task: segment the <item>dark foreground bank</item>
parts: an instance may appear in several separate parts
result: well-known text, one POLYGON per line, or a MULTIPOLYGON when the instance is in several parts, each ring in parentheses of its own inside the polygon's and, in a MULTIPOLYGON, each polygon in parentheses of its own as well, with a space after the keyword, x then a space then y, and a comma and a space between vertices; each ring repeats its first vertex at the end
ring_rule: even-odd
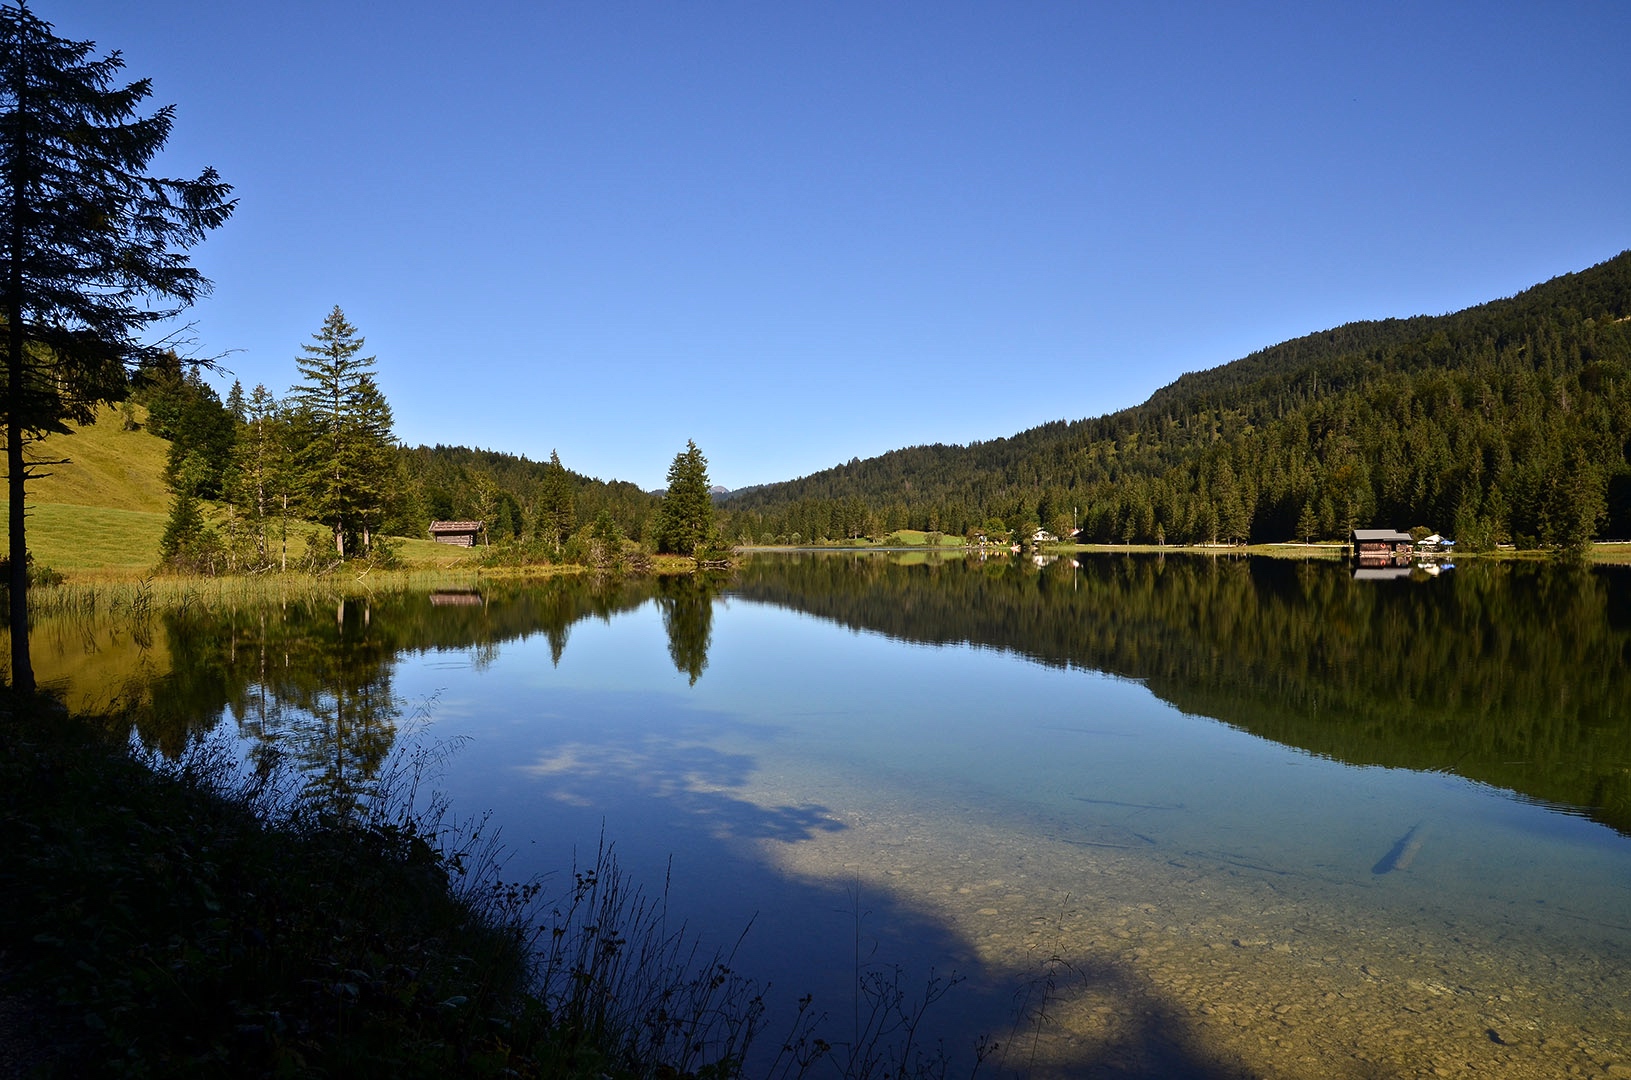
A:
POLYGON ((441 827, 387 800, 365 810, 302 807, 269 776, 246 777, 207 755, 182 768, 154 771, 93 725, 44 707, 0 699, 0 1003, 0 1076, 732 1076, 761 1007, 722 964, 675 964, 679 943, 639 935, 658 905, 625 893, 604 865, 579 872, 554 907, 540 907, 536 890, 472 876, 473 847, 450 849, 441 827), (630 956, 632 940, 661 965, 630 956), (729 1016, 724 1026, 698 1025, 703 1017, 729 1016))

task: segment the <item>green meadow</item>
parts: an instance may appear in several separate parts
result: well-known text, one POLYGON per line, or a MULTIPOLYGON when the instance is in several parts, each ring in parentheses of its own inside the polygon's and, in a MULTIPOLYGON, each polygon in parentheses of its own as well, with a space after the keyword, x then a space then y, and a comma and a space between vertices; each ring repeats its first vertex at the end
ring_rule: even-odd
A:
MULTIPOLYGON (((30 460, 53 463, 37 466, 39 476, 28 484, 27 540, 35 562, 77 578, 142 576, 156 568, 171 499, 163 478, 170 444, 145 430, 146 412, 135 407, 136 430, 126 430, 123 415, 114 407, 102 406, 94 423, 73 427, 72 435, 52 435, 31 447, 30 460)), ((473 552, 417 538, 399 538, 400 555, 405 566, 415 569, 455 568, 473 559, 473 552)), ((291 521, 288 546, 291 562, 304 553, 307 535, 319 531, 318 525, 291 521)), ((219 526, 226 516, 220 507, 207 507, 206 514, 219 526)))

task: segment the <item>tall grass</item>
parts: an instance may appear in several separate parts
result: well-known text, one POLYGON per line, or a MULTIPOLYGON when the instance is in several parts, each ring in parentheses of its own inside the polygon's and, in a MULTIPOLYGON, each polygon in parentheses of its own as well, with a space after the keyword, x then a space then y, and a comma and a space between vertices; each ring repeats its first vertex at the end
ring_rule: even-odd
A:
POLYGON ((326 601, 338 598, 425 592, 441 588, 469 588, 480 584, 481 576, 474 570, 416 570, 340 572, 317 576, 302 574, 215 577, 147 576, 128 580, 74 581, 30 590, 30 611, 32 617, 122 615, 146 618, 161 609, 227 611, 272 602, 326 601))

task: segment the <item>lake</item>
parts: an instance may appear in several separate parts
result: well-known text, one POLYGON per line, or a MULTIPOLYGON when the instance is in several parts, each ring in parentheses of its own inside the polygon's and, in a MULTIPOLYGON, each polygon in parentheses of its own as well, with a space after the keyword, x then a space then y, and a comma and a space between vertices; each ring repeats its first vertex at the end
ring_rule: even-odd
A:
POLYGON ((518 585, 255 605, 184 604, 142 619, 84 610, 38 622, 35 665, 78 708, 131 715, 133 739, 171 756, 212 729, 235 738, 247 758, 292 761, 321 798, 362 798, 391 754, 410 744, 444 748, 435 782, 460 814, 490 813, 511 853, 505 877, 558 880, 610 840, 625 870, 667 901, 708 947, 736 948, 732 966, 768 983, 773 1014, 812 993, 830 1041, 843 1042, 870 1004, 856 984, 880 973, 916 997, 932 977, 961 980, 927 1010, 919 1036, 965 1064, 982 1032, 1002 1043, 982 1074, 1234 1077, 1631 1076, 1631 571, 1530 563, 1481 563, 1375 582, 1334 561, 1095 555, 1054 561, 810 552, 752 556, 730 574, 518 585))

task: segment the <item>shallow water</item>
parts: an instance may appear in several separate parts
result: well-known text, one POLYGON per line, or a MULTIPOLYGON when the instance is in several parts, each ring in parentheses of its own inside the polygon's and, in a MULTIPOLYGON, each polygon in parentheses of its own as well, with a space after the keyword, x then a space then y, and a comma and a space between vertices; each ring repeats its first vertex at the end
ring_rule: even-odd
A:
MULTIPOLYGON (((1631 1075, 1631 627, 1626 574, 1543 567, 1465 567, 1430 580, 1358 583, 1343 565, 1115 558, 1052 565, 897 562, 875 556, 782 556, 751 561, 730 579, 488 591, 479 607, 401 596, 313 610, 243 611, 170 618, 145 654, 161 681, 140 737, 173 748, 220 715, 252 748, 279 745, 331 793, 359 790, 415 712, 429 718, 422 735, 456 745, 439 778, 461 812, 492 811, 515 855, 506 874, 557 873, 607 835, 637 877, 670 884, 670 904, 710 943, 728 947, 751 921, 735 965, 772 983, 772 1003, 814 992, 836 1042, 854 1025, 857 974, 900 967, 907 987, 954 971, 966 979, 931 1009, 925 1028, 963 1058, 983 1031, 1005 1044, 985 1069, 1042 1075, 1491 1076, 1631 1075)), ((77 669, 95 633, 42 632, 77 669)))

